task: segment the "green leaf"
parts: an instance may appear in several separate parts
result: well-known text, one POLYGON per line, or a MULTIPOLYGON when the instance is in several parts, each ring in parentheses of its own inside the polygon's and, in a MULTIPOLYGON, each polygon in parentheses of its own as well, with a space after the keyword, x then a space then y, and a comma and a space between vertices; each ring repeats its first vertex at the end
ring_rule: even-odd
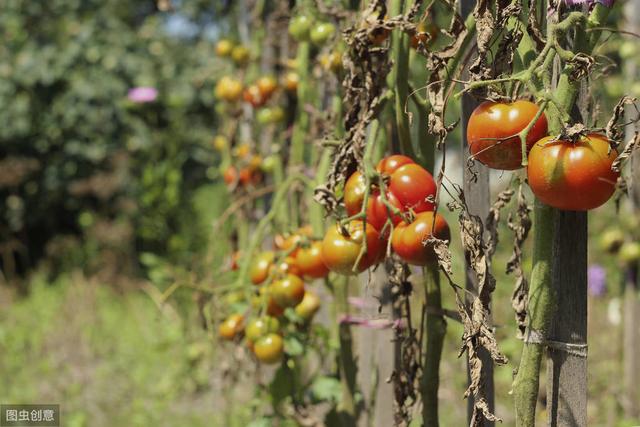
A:
POLYGON ((336 403, 341 400, 341 394, 342 394, 340 381, 334 377, 324 376, 318 376, 313 382, 310 388, 311 395, 314 400, 318 402, 326 401, 336 403))
POLYGON ((271 383, 269 386, 269 392, 273 402, 273 406, 276 407, 285 399, 290 396, 293 395, 294 391, 293 374, 289 368, 282 364, 281 367, 277 370, 271 383))
POLYGON ((301 356, 304 352, 304 347, 302 343, 296 336, 292 335, 287 335, 284 340, 284 344, 285 352, 291 356, 301 356))

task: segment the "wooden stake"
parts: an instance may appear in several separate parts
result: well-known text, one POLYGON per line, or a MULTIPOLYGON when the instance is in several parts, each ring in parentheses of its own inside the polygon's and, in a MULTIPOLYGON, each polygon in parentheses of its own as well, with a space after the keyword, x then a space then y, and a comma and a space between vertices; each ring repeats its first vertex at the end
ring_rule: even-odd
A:
MULTIPOLYGON (((476 100, 466 93, 462 99, 462 110, 461 127, 462 131, 463 187, 466 201, 470 214, 479 216, 485 223, 490 207, 489 169, 479 162, 475 162, 474 169, 477 174, 477 179, 474 183, 471 179, 471 174, 466 165, 469 153, 466 135, 469 117, 478 104, 476 100)), ((482 348, 479 355, 485 369, 482 381, 490 411, 494 413, 495 399, 493 369, 493 362, 489 354, 482 348)), ((460 12, 463 20, 471 13, 475 5, 475 0, 461 0, 460 5, 460 12)), ((475 276, 471 268, 466 263, 466 288, 473 290, 478 289, 475 276)), ((467 416, 470 423, 473 412, 474 401, 471 395, 467 400, 467 416)), ((495 424, 486 420, 485 425, 491 427, 495 424)), ((468 381, 470 381, 469 369, 467 365, 468 381)), ((465 75, 462 80, 467 80, 465 75)))

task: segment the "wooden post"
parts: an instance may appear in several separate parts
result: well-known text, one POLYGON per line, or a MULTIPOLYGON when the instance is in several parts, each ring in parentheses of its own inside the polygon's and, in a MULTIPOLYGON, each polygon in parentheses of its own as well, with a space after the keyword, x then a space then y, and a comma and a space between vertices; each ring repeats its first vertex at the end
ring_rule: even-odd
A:
MULTIPOLYGON (((478 162, 473 166, 478 178, 472 183, 471 175, 466 166, 466 162, 469 156, 468 144, 466 135, 469 117, 478 104, 476 100, 466 93, 462 99, 462 107, 461 128, 462 132, 463 186, 465 197, 470 214, 479 216, 485 223, 490 207, 489 168, 478 162)), ((490 411, 494 412, 495 401, 494 394, 493 362, 489 354, 482 348, 479 355, 485 369, 482 381, 490 411)), ((461 0, 460 5, 460 12, 463 20, 471 13, 475 5, 475 0, 461 0)), ((471 289, 477 289, 477 283, 473 272, 467 263, 466 268, 466 288, 471 289)), ((471 395, 467 403, 467 416, 470 423, 473 411, 474 401, 471 395)), ((485 425, 491 427, 495 424, 486 420, 485 425)), ((468 377, 470 382, 469 370, 467 364, 468 377)), ((466 80, 466 71, 462 80, 466 80)))
MULTIPOLYGON (((547 339, 547 397, 548 425, 554 427, 587 427, 587 255, 588 226, 587 212, 562 211, 554 209, 554 228, 552 254, 552 286, 555 292, 557 309, 552 318, 547 339)), ((572 115, 576 122, 583 122, 582 115, 586 110, 588 100, 585 83, 582 83, 572 115)))
MULTIPOLYGON (((626 274, 625 284, 623 314, 623 397, 622 404, 626 419, 640 419, 640 300, 639 265, 628 267, 626 274)), ((640 216, 640 155, 636 152, 631 159, 631 171, 630 194, 632 215, 640 216)), ((626 29, 633 32, 640 32, 640 2, 629 1, 625 7, 626 29)), ((637 114, 636 106, 627 106, 625 114, 625 122, 630 124, 625 128, 625 141, 630 141, 638 127, 632 122, 637 114)), ((638 60, 634 57, 626 59, 624 72, 628 79, 637 79, 638 73, 638 60)))
POLYGON ((587 287, 586 283, 587 237, 587 213, 582 212, 555 211, 555 231, 553 253, 552 282, 556 291, 558 307, 550 328, 548 338, 547 381, 548 425, 563 427, 581 427, 587 425, 587 367, 586 348, 581 346, 587 342, 587 287))

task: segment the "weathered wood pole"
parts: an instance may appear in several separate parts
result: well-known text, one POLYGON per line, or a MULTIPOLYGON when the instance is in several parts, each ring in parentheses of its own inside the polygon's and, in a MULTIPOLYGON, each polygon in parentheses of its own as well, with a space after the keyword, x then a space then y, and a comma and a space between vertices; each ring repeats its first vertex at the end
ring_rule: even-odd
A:
MULTIPOLYGON (((551 281, 556 297, 556 310, 551 322, 547 338, 547 397, 548 425, 555 427, 586 427, 587 423, 587 253, 588 227, 587 212, 562 211, 554 209, 554 228, 552 252, 552 277, 551 281)), ((580 111, 586 111, 587 98, 583 81, 572 116, 578 122, 583 122, 580 111)))
MULTIPOLYGON (((476 100, 468 94, 464 94, 462 98, 462 115, 461 119, 462 141, 462 147, 463 189, 470 214, 479 216, 485 223, 490 207, 489 168, 478 162, 474 166, 474 170, 477 174, 477 180, 471 180, 471 174, 466 166, 469 155, 469 149, 466 136, 469 117, 478 104, 476 100)), ((480 357, 485 368, 484 372, 483 381, 486 398, 491 412, 494 412, 495 400, 494 394, 493 362, 489 354, 481 348, 480 357)), ((463 20, 470 14, 475 6, 475 0, 460 0, 460 12, 463 20)), ((474 272, 467 263, 466 268, 466 287, 472 290, 477 289, 477 283, 474 272)), ((473 412, 474 401, 471 395, 467 403, 467 418, 470 423, 473 412)), ((485 421, 485 426, 493 427, 493 422, 485 421)), ((467 80, 464 75, 462 80, 467 80)), ((468 370, 468 382, 470 379, 468 370)))
MULTIPOLYGON (((640 419, 640 282, 640 268, 637 264, 628 267, 626 274, 623 311, 624 311, 623 330, 623 399, 622 404, 626 419, 640 419)), ((631 171, 630 194, 632 215, 640 216, 640 155, 636 152, 631 159, 631 171)), ((629 1, 625 6, 626 30, 636 33, 640 31, 640 1, 629 1)), ((638 129, 636 123, 630 123, 636 118, 638 103, 634 106, 627 106, 626 112, 625 123, 629 123, 625 130, 625 141, 631 140, 638 129)), ((628 81, 636 81, 640 71, 637 58, 633 57, 626 60, 624 72, 628 81)))

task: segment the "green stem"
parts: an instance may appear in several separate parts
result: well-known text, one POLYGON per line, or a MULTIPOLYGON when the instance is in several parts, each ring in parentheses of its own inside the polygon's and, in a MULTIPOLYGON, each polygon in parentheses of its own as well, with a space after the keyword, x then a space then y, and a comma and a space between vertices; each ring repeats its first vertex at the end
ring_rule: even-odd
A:
POLYGON ((421 384, 421 391, 423 403, 422 414, 424 427, 439 427, 438 406, 439 369, 446 330, 446 322, 443 316, 439 314, 442 310, 442 303, 439 270, 437 264, 432 263, 425 268, 424 273, 426 300, 426 343, 421 384))
MULTIPOLYGON (((284 170, 281 153, 279 152, 273 155, 274 162, 273 175, 274 184, 274 188, 279 188, 283 185, 284 179, 284 170)), ((286 204, 280 204, 277 208, 275 216, 275 220, 279 230, 283 230, 287 227, 288 223, 288 210, 286 204)))
MULTIPOLYGON (((338 362, 342 392, 342 399, 337 408, 340 418, 343 427, 355 427, 358 416, 355 399, 357 367, 353 352, 353 341, 351 327, 348 323, 341 323, 338 325, 339 347, 338 362)), ((334 294, 336 309, 340 316, 349 312, 348 303, 348 288, 349 280, 348 276, 338 278, 334 283, 334 294)))
MULTIPOLYGON (((304 41, 299 43, 296 58, 297 66, 297 70, 300 80, 298 85, 297 94, 298 101, 296 118, 293 127, 291 142, 289 162, 289 168, 290 172, 304 164, 305 160, 305 138, 309 128, 309 124, 310 120, 308 112, 305 111, 305 107, 308 101, 309 67, 309 62, 311 47, 310 42, 304 41)), ((293 193, 291 204, 291 224, 294 228, 299 226, 299 196, 293 193)))
MULTIPOLYGON (((402 151, 412 158, 416 158, 411 141, 408 116, 405 112, 405 106, 408 95, 409 67, 409 37, 405 32, 399 31, 394 31, 391 36, 391 56, 394 60, 394 64, 391 74, 391 83, 394 87, 395 93, 395 111, 397 130, 399 141, 402 151)), ((404 13, 405 4, 405 0, 391 0, 389 12, 393 17, 404 13)))
MULTIPOLYGON (((528 305, 529 315, 528 331, 533 330, 545 335, 555 310, 554 301, 554 291, 551 285, 552 246, 554 230, 554 210, 535 199, 533 265, 528 305)), ((513 386, 515 401, 517 426, 535 426, 535 411, 538 393, 541 360, 544 352, 544 344, 536 342, 529 343, 525 342, 519 368, 513 386)))

